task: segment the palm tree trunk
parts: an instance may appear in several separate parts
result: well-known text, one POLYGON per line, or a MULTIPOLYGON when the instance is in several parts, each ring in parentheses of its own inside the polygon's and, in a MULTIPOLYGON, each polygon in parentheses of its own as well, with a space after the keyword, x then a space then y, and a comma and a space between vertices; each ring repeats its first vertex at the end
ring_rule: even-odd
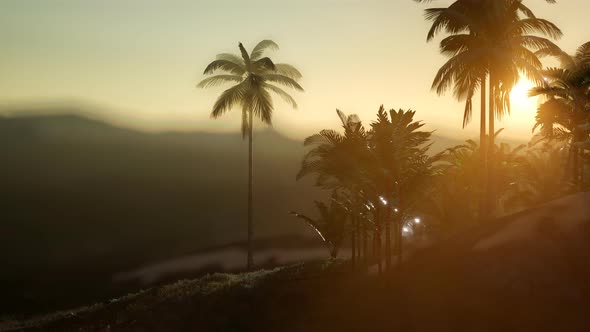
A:
POLYGON ((385 216, 385 257, 385 269, 386 271, 390 270, 391 266, 391 229, 390 231, 391 214, 392 208, 388 207, 385 216))
POLYGON ((377 261, 380 254, 379 251, 379 241, 378 237, 379 235, 377 230, 374 230, 373 233, 373 253, 372 257, 371 262, 376 261, 377 261))
POLYGON ((495 136, 495 85, 490 72, 489 97, 489 108, 488 112, 489 118, 489 127, 487 159, 488 183, 487 182, 488 208, 486 212, 488 217, 493 218, 495 210, 495 178, 494 180, 495 172, 494 162, 495 136))
POLYGON ((396 180, 396 192, 398 200, 398 204, 397 208, 399 212, 395 213, 394 221, 395 242, 394 244, 395 248, 395 252, 397 256, 397 264, 396 268, 401 269, 403 251, 402 244, 403 239, 402 232, 403 228, 402 224, 403 220, 403 206, 400 187, 398 182, 396 180))
POLYGON ((363 264, 365 267, 368 266, 368 241, 367 228, 366 223, 364 223, 360 226, 362 227, 362 232, 363 240, 362 238, 363 246, 363 264))
POLYGON ((355 231, 357 235, 356 237, 357 241, 356 248, 357 246, 357 261, 361 266, 362 264, 362 245, 361 236, 362 238, 361 229, 361 221, 359 217, 360 208, 358 196, 355 196, 355 231))
POLYGON ((566 181, 573 181, 573 172, 572 168, 573 160, 573 146, 571 142, 570 145, 568 149, 567 157, 565 163, 565 167, 564 165, 565 170, 563 173, 563 180, 566 181))
POLYGON ((487 150, 486 137, 486 85, 487 75, 483 73, 481 80, 481 102, 480 125, 480 174, 479 178, 480 182, 479 207, 479 221, 483 222, 486 215, 486 195, 485 197, 486 189, 486 178, 487 174, 486 165, 487 150))
POLYGON ((250 109, 249 116, 249 159, 248 163, 249 167, 248 184, 248 218, 247 241, 247 270, 250 271, 252 270, 254 265, 253 258, 253 242, 252 244, 253 236, 253 124, 253 113, 250 109))
POLYGON ((381 274, 382 272, 382 245, 381 241, 382 235, 382 230, 381 219, 382 209, 378 202, 377 205, 375 216, 375 220, 376 228, 375 233, 377 241, 377 252, 375 258, 377 260, 378 268, 378 273, 381 274))
POLYGON ((579 177, 578 172, 579 156, 578 149, 575 147, 573 147, 573 170, 572 168, 573 174, 573 182, 576 189, 580 188, 579 187, 579 177))
POLYGON ((579 167, 580 173, 580 183, 579 190, 582 191, 584 190, 585 186, 584 187, 585 177, 585 149, 583 148, 580 149, 580 169, 579 167))
POLYGON ((397 268, 401 268, 403 252, 403 235, 402 233, 403 229, 402 222, 402 218, 398 217, 396 221, 395 234, 396 238, 396 243, 397 251, 396 249, 397 261, 397 268))
MULTIPOLYGON (((356 264, 356 235, 355 231, 356 223, 355 219, 356 219, 354 211, 352 211, 351 218, 351 262, 352 268, 354 271, 356 264)), ((353 209, 354 210, 354 206, 353 209)))
POLYGON ((363 253, 363 226, 359 217, 357 220, 357 225, 358 241, 357 246, 358 244, 358 256, 357 256, 359 264, 361 268, 364 266, 363 253))

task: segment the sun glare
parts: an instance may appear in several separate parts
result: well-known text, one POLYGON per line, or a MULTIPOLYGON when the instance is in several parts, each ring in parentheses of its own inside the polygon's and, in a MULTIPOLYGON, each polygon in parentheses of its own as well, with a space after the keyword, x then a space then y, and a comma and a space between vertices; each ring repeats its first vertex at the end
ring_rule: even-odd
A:
POLYGON ((513 127, 532 128, 534 121, 536 110, 538 106, 538 97, 528 97, 529 90, 534 87, 534 83, 522 77, 513 89, 510 95, 511 101, 511 115, 509 116, 510 122, 509 127, 513 127))
POLYGON ((516 85, 513 89, 510 95, 512 104, 515 109, 515 111, 519 111, 519 108, 525 108, 529 109, 532 108, 536 108, 537 98, 535 97, 532 98, 528 96, 529 90, 534 87, 534 84, 526 79, 522 78, 516 85))

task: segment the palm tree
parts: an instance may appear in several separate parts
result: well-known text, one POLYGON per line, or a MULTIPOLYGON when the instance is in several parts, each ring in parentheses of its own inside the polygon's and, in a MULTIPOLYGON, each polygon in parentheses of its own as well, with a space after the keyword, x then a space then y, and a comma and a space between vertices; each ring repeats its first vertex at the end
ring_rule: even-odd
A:
POLYGON ((397 239, 395 240, 397 247, 398 266, 401 266, 403 255, 403 221, 419 213, 421 201, 428 197, 431 190, 430 185, 432 180, 440 170, 437 164, 442 154, 429 155, 430 143, 432 132, 418 131, 425 125, 420 121, 414 121, 415 111, 406 111, 400 110, 391 112, 391 123, 397 127, 395 136, 399 139, 397 153, 398 173, 396 181, 397 206, 398 212, 394 215, 397 217, 395 222, 397 239))
MULTIPOLYGON (((432 39, 438 31, 444 30, 452 35, 440 41, 441 52, 452 58, 438 71, 432 86, 440 95, 453 86, 455 95, 458 99, 466 100, 464 115, 464 125, 470 120, 472 104, 471 100, 478 88, 481 92, 482 110, 480 129, 480 143, 485 141, 485 91, 486 77, 489 81, 489 135, 487 163, 493 163, 494 125, 495 118, 510 112, 510 91, 522 75, 535 82, 543 81, 539 71, 542 66, 538 56, 556 52, 559 48, 549 39, 529 34, 534 32, 554 38, 561 36, 561 31, 551 22, 538 18, 519 0, 484 0, 478 1, 458 0, 448 8, 434 8, 427 10, 426 18, 434 22, 427 38, 432 39)), ((495 199, 493 170, 488 167, 488 208, 493 211, 495 199)), ((485 166, 485 158, 481 158, 481 167, 485 166)), ((481 205, 480 214, 486 210, 481 205)))
MULTIPOLYGON (((523 144, 513 147, 506 143, 498 143, 494 145, 493 152, 494 157, 493 162, 489 166, 495 175, 495 184, 496 194, 498 198, 498 210, 505 214, 515 211, 514 197, 510 197, 509 193, 513 190, 514 186, 520 181, 522 177, 520 173, 522 169, 522 163, 525 158, 523 154, 527 146, 523 144)), ((503 127, 494 134, 496 139, 503 130, 503 127)))
POLYGON ((583 152, 583 142, 588 141, 588 125, 590 114, 590 41, 579 47, 573 56, 561 51, 549 54, 557 57, 561 62, 561 68, 552 67, 542 71, 545 80, 529 92, 529 96, 544 96, 549 99, 539 107, 537 114, 537 122, 534 128, 541 127, 541 133, 548 139, 561 138, 570 142, 570 153, 573 157, 573 163, 572 176, 575 182, 581 182, 578 177, 584 173, 579 171, 578 159, 579 150, 583 152))
POLYGON ((395 151, 396 147, 394 141, 396 128, 389 120, 389 116, 382 104, 377 113, 377 120, 371 124, 371 129, 368 136, 368 144, 372 159, 370 164, 371 170, 367 172, 369 189, 373 194, 374 218, 376 226, 376 254, 379 265, 379 271, 381 271, 381 263, 382 259, 381 250, 382 230, 385 234, 385 269, 389 270, 391 266, 392 251, 391 242, 391 229, 392 217, 395 207, 390 204, 394 201, 396 187, 393 171, 397 165, 395 151))
POLYGON ((264 123, 271 125, 274 107, 270 92, 275 93, 294 108, 297 108, 297 103, 286 91, 274 84, 279 84, 300 91, 304 91, 297 81, 301 78, 301 73, 291 65, 285 64, 276 64, 269 58, 263 56, 267 49, 278 49, 278 45, 270 40, 263 40, 255 46, 251 53, 247 52, 241 42, 238 46, 242 56, 226 53, 217 55, 216 59, 207 66, 204 72, 205 75, 216 74, 205 79, 200 82, 197 86, 201 88, 205 88, 233 82, 234 85, 222 93, 215 102, 211 115, 214 119, 218 118, 235 106, 241 106, 242 112, 242 138, 248 137, 248 157, 248 244, 247 267, 249 271, 253 268, 253 250, 252 246, 253 230, 253 141, 254 115, 264 123), (224 74, 217 74, 220 70, 224 74))
MULTIPOLYGON (((463 144, 447 149, 439 160, 443 162, 441 174, 434 179, 434 191, 425 204, 427 212, 439 221, 442 226, 448 230, 452 230, 462 226, 457 223, 475 220, 478 202, 476 198, 478 182, 480 153, 481 149, 478 143, 472 140, 468 140, 463 144)), ((490 163, 488 167, 492 168, 496 176, 496 185, 500 203, 499 206, 503 212, 511 209, 524 202, 517 194, 525 192, 521 190, 521 179, 525 177, 522 173, 524 157, 522 153, 526 146, 520 145, 514 148, 504 142, 494 146, 494 163, 490 163)), ((495 133, 496 138, 502 132, 502 128, 495 133)))
MULTIPOLYGON (((455 56, 458 49, 468 46, 469 41, 465 34, 472 35, 473 39, 478 36, 477 28, 478 24, 478 18, 484 15, 484 11, 489 10, 480 1, 468 0, 456 0, 447 8, 430 8, 425 11, 425 18, 433 23, 427 35, 427 41, 431 41, 439 32, 444 31, 452 35, 441 42, 441 50, 444 55, 455 56)), ((447 77, 445 81, 442 76, 444 67, 442 67, 433 83, 433 87, 439 95, 444 93, 455 80, 454 94, 457 99, 465 101, 465 108, 463 118, 463 128, 469 123, 472 115, 473 99, 478 88, 481 96, 480 121, 480 142, 483 142, 486 136, 486 82, 489 72, 487 64, 482 54, 472 57, 470 66, 456 72, 458 63, 449 61, 446 66, 448 71, 456 67, 451 73, 457 74, 455 77, 447 77)), ((534 17, 532 11, 522 3, 518 1, 516 9, 529 17, 534 17)), ((435 0, 413 0, 419 3, 433 2, 435 0)), ((483 168, 485 166, 485 159, 481 158, 483 168)), ((545 0, 549 3, 555 3, 555 0, 545 0)))
POLYGON ((479 212, 479 197, 480 173, 481 148, 477 141, 467 139, 466 143, 444 150, 440 159, 442 171, 432 181, 433 192, 426 200, 423 205, 424 211, 439 223, 443 230, 451 231, 475 220, 479 212))
POLYGON ((345 207, 344 207, 336 190, 334 190, 329 203, 328 204, 318 201, 314 202, 319 214, 319 219, 314 219, 302 214, 295 212, 290 213, 306 222, 311 227, 315 230, 324 242, 328 245, 330 252, 330 256, 333 260, 337 258, 339 250, 341 247, 347 230, 346 219, 347 212, 345 207))
MULTIPOLYGON (((414 121, 415 111, 393 110, 386 112, 382 105, 377 114, 377 121, 371 124, 371 129, 368 142, 369 150, 372 156, 371 168, 365 174, 369 175, 369 182, 387 206, 385 210, 385 234, 386 270, 391 266, 390 223, 394 224, 394 236, 395 251, 400 262, 402 254, 402 221, 415 210, 415 204, 422 198, 426 191, 425 184, 429 181, 432 174, 432 164, 437 160, 439 155, 432 157, 427 156, 431 132, 419 131, 424 125, 421 121, 414 121)), ((378 231, 380 223, 377 219, 378 231)))
POLYGON ((301 168, 297 175, 297 180, 310 175, 316 175, 316 185, 326 189, 337 189, 343 192, 349 197, 350 205, 350 214, 352 227, 351 236, 352 263, 355 267, 357 250, 360 255, 359 215, 362 198, 361 188, 365 177, 363 173, 369 159, 367 151, 366 132, 358 116, 354 115, 347 116, 337 109, 344 131, 343 135, 335 130, 323 130, 305 139, 304 146, 314 146, 303 158, 301 168))
POLYGON ((572 187, 569 183, 563 180, 564 170, 562 161, 564 153, 563 145, 555 142, 550 142, 538 147, 529 149, 524 156, 520 157, 517 162, 513 181, 509 189, 506 194, 506 204, 512 203, 513 205, 526 207, 544 203, 558 198, 568 193, 572 187))

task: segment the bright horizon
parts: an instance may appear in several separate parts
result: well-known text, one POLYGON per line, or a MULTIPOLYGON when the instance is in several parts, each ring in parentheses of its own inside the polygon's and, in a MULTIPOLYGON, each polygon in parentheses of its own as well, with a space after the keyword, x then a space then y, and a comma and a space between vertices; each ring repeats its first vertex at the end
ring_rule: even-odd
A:
MULTIPOLYGON (((289 137, 300 139, 324 128, 337 128, 339 123, 335 113, 336 107, 348 114, 357 113, 367 126, 373 120, 378 107, 413 109, 417 111, 417 117, 441 135, 460 139, 477 136, 479 128, 479 105, 476 97, 473 120, 465 130, 461 129, 463 105, 448 94, 440 97, 430 90, 432 78, 446 59, 438 53, 438 40, 427 44, 425 38, 429 25, 423 18, 424 8, 448 5, 446 0, 420 5, 410 0, 398 1, 315 1, 307 0, 291 3, 263 0, 244 3, 230 0, 201 3, 190 1, 104 1, 98 2, 66 0, 45 2, 23 1, 4 1, 0 6, 0 19, 4 25, 0 32, 0 38, 5 41, 0 59, 0 105, 37 104, 73 101, 96 105, 107 113, 99 115, 120 125, 157 131, 190 130, 225 132, 240 131, 240 112, 234 110, 216 121, 209 118, 211 107, 223 87, 205 90, 195 88, 206 65, 219 53, 236 53, 239 40, 250 50, 261 39, 272 39, 282 48, 269 56, 279 62, 287 62, 297 67, 304 75, 301 83, 307 92, 292 94, 299 104, 299 110, 293 110, 275 97, 274 128, 289 137)), ((587 39, 577 31, 585 31, 585 2, 581 0, 560 1, 553 6, 539 0, 528 0, 528 4, 538 16, 556 23, 564 31, 564 37, 556 43, 570 54, 587 39)), ((512 93, 512 114, 496 124, 496 128, 505 128, 503 138, 530 139, 537 102, 524 96, 531 84, 523 80, 512 93)))

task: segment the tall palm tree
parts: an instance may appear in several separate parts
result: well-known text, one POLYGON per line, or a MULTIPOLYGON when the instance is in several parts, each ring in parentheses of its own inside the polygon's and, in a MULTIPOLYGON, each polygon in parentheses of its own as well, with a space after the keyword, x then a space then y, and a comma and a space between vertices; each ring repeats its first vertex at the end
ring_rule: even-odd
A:
POLYGON ((399 111, 390 110, 390 121, 395 128, 394 139, 397 146, 393 152, 396 156, 395 184, 397 213, 394 223, 396 232, 395 242, 397 249, 398 266, 401 266, 403 255, 403 222, 419 211, 419 203, 429 195, 431 179, 437 174, 439 167, 434 164, 439 161, 441 154, 429 155, 432 132, 419 130, 424 126, 424 122, 413 120, 416 112, 411 110, 405 111, 400 109, 399 111))
POLYGON ((344 134, 334 130, 323 130, 305 139, 304 146, 314 146, 303 158, 301 168, 297 175, 297 180, 310 175, 316 175, 316 185, 328 189, 337 189, 342 191, 349 197, 351 222, 352 226, 351 239, 352 260, 353 268, 356 262, 356 254, 360 252, 359 216, 362 197, 361 189, 365 177, 363 173, 369 158, 367 150, 366 132, 358 116, 354 115, 347 116, 337 109, 338 115, 342 123, 344 134))
POLYGON ((264 123, 271 125, 274 108, 270 92, 275 93, 294 108, 297 108, 297 103, 286 91, 274 84, 282 85, 300 91, 304 91, 298 82, 302 75, 295 67, 287 64, 276 64, 268 57, 264 56, 265 51, 271 49, 278 49, 278 45, 270 40, 263 40, 255 46, 249 54, 240 42, 238 46, 242 56, 224 53, 217 55, 216 59, 207 66, 204 72, 205 75, 216 74, 201 81, 197 86, 203 88, 229 83, 235 84, 223 92, 215 102, 211 115, 214 119, 218 118, 235 106, 241 106, 242 114, 242 138, 248 137, 248 243, 247 266, 248 270, 253 269, 253 250, 252 246, 253 230, 253 140, 254 115, 264 123))
POLYGON ((377 113, 377 120, 371 124, 371 129, 368 135, 368 144, 372 158, 370 165, 372 169, 368 172, 369 178, 369 182, 372 186, 373 196, 377 198, 373 204, 375 207, 374 212, 374 216, 376 227, 377 251, 376 255, 379 263, 379 268, 381 268, 381 252, 382 248, 381 243, 381 232, 384 231, 385 235, 385 269, 389 270, 391 266, 392 251, 391 242, 391 230, 392 216, 395 208, 392 204, 394 200, 396 187, 393 171, 397 165, 395 151, 395 127, 391 123, 383 105, 381 105, 377 113))
MULTIPOLYGON (((441 52, 452 58, 438 71, 432 86, 440 95, 454 85, 455 97, 467 100, 464 115, 464 124, 469 121, 471 114, 471 100, 477 88, 481 91, 482 111, 480 130, 480 141, 485 142, 485 91, 486 77, 489 81, 489 103, 488 122, 489 130, 487 146, 489 150, 487 163, 493 163, 494 125, 495 118, 510 112, 510 91, 522 75, 535 82, 543 81, 539 71, 542 66, 538 56, 557 51, 558 47, 549 39, 529 34, 534 33, 546 35, 552 38, 561 37, 561 31, 549 21, 537 18, 520 0, 458 0, 448 8, 434 8, 427 10, 426 17, 433 22, 428 38, 432 38, 437 32, 444 30, 451 35, 440 42, 441 52)), ((493 210, 495 202, 493 169, 487 168, 488 209, 493 210)), ((481 166, 486 166, 482 157, 481 166)), ((486 210, 482 207, 480 214, 486 210)))
MULTIPOLYGON (((475 37, 479 34, 476 28, 479 24, 478 20, 489 10, 480 0, 456 0, 449 7, 433 8, 425 10, 425 18, 433 23, 427 35, 427 41, 431 41, 441 30, 451 35, 441 43, 441 50, 444 55, 454 56, 457 52, 457 47, 467 47, 467 41, 463 35, 467 33, 475 37)), ((457 99, 466 101, 463 119, 463 128, 470 122, 472 113, 473 99, 475 93, 479 88, 481 96, 480 141, 485 138, 486 122, 486 91, 485 87, 488 71, 486 60, 481 57, 473 57, 471 65, 456 75, 455 95, 457 99)), ((452 82, 444 81, 442 75, 434 80, 433 87, 440 94, 444 93, 452 82)), ((532 11, 522 3, 518 1, 517 10, 529 17, 534 17, 532 11)), ((419 3, 428 3, 436 0, 413 0, 419 3)), ((545 0, 549 3, 555 3, 555 0, 545 0)), ((449 67, 454 63, 448 62, 449 67)), ((442 74, 443 67, 438 74, 442 74)))
POLYGON ((570 152, 573 156, 573 163, 572 176, 575 182, 579 181, 579 157, 579 150, 583 151, 580 144, 588 140, 588 126, 586 126, 590 119, 590 41, 579 47, 573 56, 561 51, 549 54, 557 57, 561 62, 561 67, 552 67, 542 71, 545 80, 529 92, 529 96, 544 96, 549 99, 539 107, 537 114, 537 122, 534 128, 541 127, 541 133, 548 138, 563 138, 571 142, 570 147, 570 152))
MULTIPOLYGON (((391 265, 391 253, 390 224, 393 223, 395 251, 400 261, 402 253, 402 237, 403 221, 414 209, 415 204, 427 190, 424 186, 430 179, 433 164, 439 156, 427 157, 431 132, 421 131, 424 123, 414 120, 415 111, 393 110, 386 112, 382 105, 377 114, 377 121, 371 124, 368 142, 369 150, 372 156, 369 171, 365 172, 369 177, 369 181, 380 197, 384 197, 384 203, 388 204, 385 210, 385 265, 387 270, 391 265)), ((377 225, 381 224, 378 220, 377 225)))

